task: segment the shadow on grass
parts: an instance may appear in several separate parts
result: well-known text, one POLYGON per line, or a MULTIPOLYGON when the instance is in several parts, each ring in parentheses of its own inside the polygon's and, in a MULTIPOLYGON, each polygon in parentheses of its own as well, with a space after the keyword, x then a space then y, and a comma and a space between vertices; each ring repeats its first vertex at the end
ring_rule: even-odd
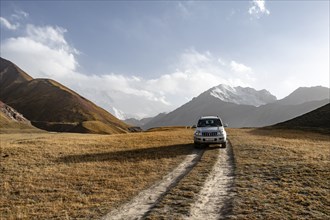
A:
POLYGON ((55 162, 64 163, 81 163, 90 162, 111 161, 127 161, 125 162, 148 160, 155 160, 165 158, 171 158, 176 157, 182 155, 187 155, 191 153, 194 149, 193 144, 184 144, 182 145, 173 145, 147 148, 130 150, 116 151, 100 153, 89 153, 85 154, 69 155, 58 158, 55 162))
POLYGON ((253 135, 259 136, 274 137, 284 138, 293 139, 300 139, 313 140, 315 139, 315 135, 318 136, 324 136, 324 137, 328 136, 328 134, 326 130, 322 130, 316 131, 317 130, 299 129, 293 129, 281 128, 266 127, 262 128, 256 128, 247 132, 253 135), (314 135, 309 135, 313 133, 314 135))

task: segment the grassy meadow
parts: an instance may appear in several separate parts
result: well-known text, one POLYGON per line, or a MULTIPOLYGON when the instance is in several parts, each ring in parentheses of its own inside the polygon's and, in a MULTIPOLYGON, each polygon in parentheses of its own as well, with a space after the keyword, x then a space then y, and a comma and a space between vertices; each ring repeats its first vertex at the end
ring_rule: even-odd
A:
POLYGON ((189 152, 193 151, 192 137, 193 131, 189 129, 175 129, 171 131, 108 135, 69 134, 57 133, 35 134, 1 134, 0 181, 1 192, 0 197, 0 219, 16 219, 20 218, 29 219, 48 219, 52 218, 65 219, 73 218, 92 219, 98 218, 104 215, 111 209, 133 197, 141 190, 151 185, 179 164, 189 152))
POLYGON ((232 215, 233 219, 330 219, 330 135, 303 131, 266 129, 230 129, 229 134, 233 149, 235 161, 235 189, 236 195, 234 199, 232 215))
MULTIPOLYGON (((1 153, 0 158, 0 219, 52 219, 93 219, 101 217, 114 208, 134 197, 141 190, 150 186, 177 166, 193 149, 192 138, 193 130, 178 127, 155 129, 151 132, 109 135, 100 135, 53 133, 0 134, 1 153)), ((226 206, 230 208, 227 213, 228 219, 330 219, 330 135, 303 131, 272 129, 227 129, 233 152, 235 177, 233 191, 235 195, 226 206)), ((175 186, 169 191, 148 215, 148 219, 166 218, 179 219, 188 212, 217 158, 219 152, 218 148, 209 148, 204 154, 196 166, 175 186)))
POLYGON ((168 193, 162 198, 148 214, 146 217, 147 220, 168 219, 181 219, 185 216, 189 216, 190 207, 194 204, 194 202, 198 195, 214 165, 219 155, 219 148, 212 147, 205 150, 200 160, 192 170, 183 178, 180 181, 177 185, 170 189, 168 193))

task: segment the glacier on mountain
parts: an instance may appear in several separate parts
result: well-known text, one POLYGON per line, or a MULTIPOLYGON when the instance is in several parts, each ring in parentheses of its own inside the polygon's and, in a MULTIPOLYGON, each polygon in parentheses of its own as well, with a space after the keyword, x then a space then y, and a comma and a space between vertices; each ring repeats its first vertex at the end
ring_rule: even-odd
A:
POLYGON ((265 89, 263 90, 258 91, 252 88, 246 87, 232 87, 228 85, 225 85, 221 84, 221 85, 214 87, 209 90, 211 95, 225 102, 229 102, 237 104, 252 105, 257 107, 263 105, 274 102, 278 99, 277 98, 265 89))

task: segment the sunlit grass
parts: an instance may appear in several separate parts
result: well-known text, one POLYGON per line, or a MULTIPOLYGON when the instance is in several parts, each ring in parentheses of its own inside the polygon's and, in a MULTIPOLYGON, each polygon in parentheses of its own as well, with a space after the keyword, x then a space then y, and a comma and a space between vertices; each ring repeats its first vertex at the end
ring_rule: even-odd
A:
POLYGON ((232 215, 234 219, 330 219, 330 136, 316 133, 300 131, 280 130, 270 130, 232 129, 228 131, 232 145, 235 157, 235 189, 237 195, 234 199, 234 209, 232 215))
POLYGON ((207 178, 219 156, 219 148, 213 147, 205 150, 200 160, 192 170, 172 188, 169 191, 154 208, 150 211, 146 217, 147 220, 160 219, 182 219, 190 215, 189 211, 191 207, 194 203, 198 196, 199 192, 203 186, 205 181, 207 178))
POLYGON ((48 219, 53 218, 79 218, 88 219, 101 217, 113 208, 130 199, 140 191, 154 183, 176 166, 193 150, 191 129, 180 129, 182 130, 115 135, 47 134, 0 134, 1 143, 0 206, 0 216, 5 219, 30 218, 48 219))
MULTIPOLYGON (((0 162, 0 217, 6 219, 15 219, 20 218, 31 219, 70 218, 93 219, 101 217, 114 208, 134 197, 141 190, 150 186, 174 168, 193 150, 192 139, 193 129, 175 128, 161 128, 150 132, 115 135, 59 134, 55 133, 25 134, 0 134, 1 149, 0 162)), ((330 139, 328 135, 302 131, 245 129, 228 129, 228 135, 233 149, 235 162, 234 166, 235 178, 233 208, 228 219, 328 219, 330 215, 330 173, 329 169, 330 155, 330 139)), ((201 160, 188 175, 175 185, 150 214, 149 219, 178 217, 187 213, 217 157, 213 149, 205 152, 201 160)))

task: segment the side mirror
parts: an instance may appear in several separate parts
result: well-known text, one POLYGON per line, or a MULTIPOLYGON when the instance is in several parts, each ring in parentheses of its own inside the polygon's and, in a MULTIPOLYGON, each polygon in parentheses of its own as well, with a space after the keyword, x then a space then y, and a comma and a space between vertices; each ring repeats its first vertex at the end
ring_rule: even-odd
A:
POLYGON ((227 122, 225 125, 224 123, 224 127, 228 127, 228 126, 227 122))
POLYGON ((194 125, 193 124, 192 128, 196 128, 198 126, 194 125))

